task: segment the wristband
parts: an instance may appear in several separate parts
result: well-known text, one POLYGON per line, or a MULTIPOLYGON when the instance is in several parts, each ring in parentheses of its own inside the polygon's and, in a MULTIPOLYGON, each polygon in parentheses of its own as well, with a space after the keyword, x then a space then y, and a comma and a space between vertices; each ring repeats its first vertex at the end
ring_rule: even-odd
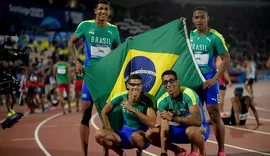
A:
POLYGON ((167 153, 161 153, 161 155, 159 156, 168 156, 167 153))

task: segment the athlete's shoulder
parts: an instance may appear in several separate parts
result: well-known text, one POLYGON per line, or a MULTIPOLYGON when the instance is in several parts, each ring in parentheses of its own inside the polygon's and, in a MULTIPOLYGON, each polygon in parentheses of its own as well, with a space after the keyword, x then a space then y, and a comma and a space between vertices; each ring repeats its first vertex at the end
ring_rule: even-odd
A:
POLYGON ((218 37, 222 37, 223 35, 216 30, 211 28, 209 31, 209 33, 210 33, 215 36, 218 37))
POLYGON ((107 24, 108 26, 113 28, 117 28, 117 26, 113 24, 112 24, 109 22, 107 22, 107 24))
POLYGON ((196 94, 194 90, 190 88, 182 86, 181 85, 180 90, 181 92, 186 94, 190 96, 194 96, 192 95, 196 94))
POLYGON ((190 35, 195 35, 193 34, 197 33, 197 29, 190 31, 190 35))
POLYGON ((157 102, 158 104, 163 101, 166 101, 168 97, 170 97, 168 93, 166 91, 158 100, 157 102))
POLYGON ((112 100, 123 96, 127 95, 127 91, 125 91, 115 94, 113 98, 112 99, 112 100))
POLYGON ((84 20, 86 21, 82 21, 78 26, 78 27, 82 26, 96 23, 95 20, 84 20))

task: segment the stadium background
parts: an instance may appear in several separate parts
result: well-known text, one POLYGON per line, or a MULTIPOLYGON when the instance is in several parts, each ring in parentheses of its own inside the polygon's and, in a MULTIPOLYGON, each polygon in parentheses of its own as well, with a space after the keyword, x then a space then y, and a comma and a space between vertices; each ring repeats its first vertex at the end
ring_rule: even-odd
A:
MULTIPOLYGON (((270 33, 269 29, 270 19, 266 17, 269 13, 270 1, 266 0, 239 0, 235 1, 231 0, 139 0, 111 0, 113 11, 109 21, 119 27, 122 42, 129 36, 133 36, 160 26, 172 20, 182 16, 187 17, 188 26, 189 30, 194 29, 191 19, 192 11, 196 6, 201 5, 205 6, 209 9, 210 22, 210 26, 220 32, 225 38, 232 60, 229 72, 234 82, 243 82, 245 77, 242 66, 246 55, 252 54, 257 64, 258 71, 257 79, 269 79, 269 72, 266 71, 266 62, 270 54, 269 37, 270 33)), ((34 47, 31 51, 41 55, 31 55, 32 60, 37 57, 38 61, 44 61, 58 51, 67 52, 67 42, 79 23, 84 20, 93 19, 94 17, 93 11, 95 0, 45 0, 41 1, 29 0, 4 0, 0 2, 0 21, 1 25, 0 34, 0 46, 12 46, 18 48, 22 48, 26 46, 34 47), (17 36, 12 38, 17 42, 10 41, 8 36, 12 34, 17 36)), ((81 46, 80 52, 83 54, 83 47, 81 46)), ((78 42, 78 47, 83 43, 78 42)))

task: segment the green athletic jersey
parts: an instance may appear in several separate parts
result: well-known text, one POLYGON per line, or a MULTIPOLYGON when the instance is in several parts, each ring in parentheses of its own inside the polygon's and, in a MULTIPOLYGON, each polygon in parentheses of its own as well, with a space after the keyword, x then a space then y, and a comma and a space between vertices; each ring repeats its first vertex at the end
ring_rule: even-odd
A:
MULTIPOLYGON (((95 20, 88 20, 80 23, 77 28, 75 32, 75 35, 79 38, 83 37, 85 46, 86 58, 84 65, 88 65, 92 57, 96 59, 92 59, 92 60, 100 60, 96 58, 103 58, 104 57, 111 52, 112 47, 121 43, 119 33, 117 28, 118 27, 112 24, 108 23, 107 22, 107 26, 105 28, 101 28, 96 24, 95 20)), ((91 63, 94 62, 96 61, 91 61, 91 63)))
POLYGON ((68 70, 67 63, 59 63, 61 62, 57 63, 56 71, 57 83, 60 84, 68 84, 69 82, 69 75, 68 70))
MULTIPOLYGON (((147 130, 148 128, 148 126, 144 125, 137 116, 133 113, 125 109, 121 106, 121 103, 124 102, 123 95, 127 100, 128 98, 127 90, 118 94, 113 97, 110 103, 114 106, 119 106, 120 104, 124 119, 124 127, 126 127, 138 130, 147 130)), ((156 102, 153 96, 147 93, 141 93, 141 98, 139 102, 134 104, 133 105, 134 108, 139 111, 145 114, 147 114, 147 109, 150 108, 156 108, 156 102)))
MULTIPOLYGON (((184 87, 180 87, 180 92, 181 94, 174 99, 171 99, 170 95, 167 92, 162 95, 158 100, 157 104, 159 112, 162 112, 163 110, 168 111, 175 115, 176 116, 185 117, 190 115, 189 108, 190 107, 194 105, 199 105, 202 111, 203 109, 201 104, 200 104, 198 95, 195 92, 195 91, 189 88, 184 87)), ((204 114, 203 117, 204 119, 204 114)))
POLYGON ((211 71, 215 71, 216 70, 215 61, 216 56, 217 56, 224 53, 228 51, 227 47, 226 46, 225 41, 223 37, 220 33, 213 29, 210 29, 208 33, 200 35, 197 33, 197 29, 195 30, 190 32, 190 37, 191 47, 196 61, 202 73, 203 74, 207 73, 211 71))

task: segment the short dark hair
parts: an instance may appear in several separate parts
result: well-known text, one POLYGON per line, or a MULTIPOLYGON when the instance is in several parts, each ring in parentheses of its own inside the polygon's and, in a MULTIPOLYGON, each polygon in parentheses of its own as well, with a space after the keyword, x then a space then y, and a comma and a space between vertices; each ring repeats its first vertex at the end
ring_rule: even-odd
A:
POLYGON ((142 77, 138 74, 133 74, 131 75, 130 75, 127 82, 128 82, 132 79, 138 79, 142 81, 142 77))
POLYGON ((60 61, 64 61, 65 59, 65 55, 61 54, 60 56, 59 54, 59 59, 60 61))
POLYGON ((192 11, 194 12, 198 10, 202 10, 206 12, 208 15, 208 9, 206 7, 202 6, 198 6, 192 11))
POLYGON ((99 7, 98 6, 98 4, 105 4, 109 6, 111 9, 111 6, 108 0, 98 0, 95 5, 95 8, 99 7))
POLYGON ((162 78, 166 75, 174 75, 176 79, 178 79, 177 76, 176 72, 172 70, 167 70, 162 73, 162 77, 160 78, 162 78))

